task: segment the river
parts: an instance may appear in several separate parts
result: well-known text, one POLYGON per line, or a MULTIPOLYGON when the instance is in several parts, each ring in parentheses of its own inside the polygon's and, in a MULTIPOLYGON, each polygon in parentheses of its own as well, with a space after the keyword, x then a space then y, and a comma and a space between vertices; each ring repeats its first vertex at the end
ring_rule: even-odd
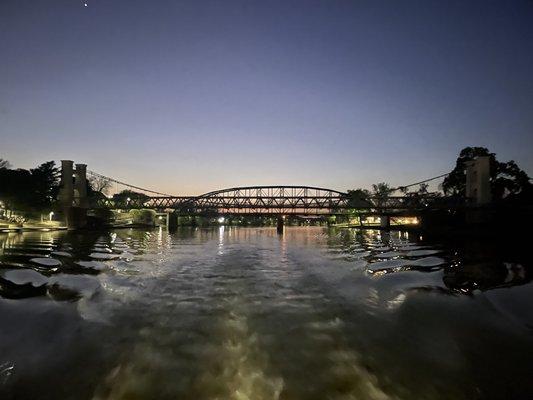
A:
POLYGON ((483 240, 433 241, 412 233, 306 227, 285 227, 285 235, 277 235, 275 228, 220 227, 206 228, 181 228, 177 231, 124 229, 107 232, 36 232, 0 234, 0 398, 4 400, 25 399, 192 399, 338 400, 359 399, 523 399, 533 397, 533 304, 531 252, 526 246, 483 240))

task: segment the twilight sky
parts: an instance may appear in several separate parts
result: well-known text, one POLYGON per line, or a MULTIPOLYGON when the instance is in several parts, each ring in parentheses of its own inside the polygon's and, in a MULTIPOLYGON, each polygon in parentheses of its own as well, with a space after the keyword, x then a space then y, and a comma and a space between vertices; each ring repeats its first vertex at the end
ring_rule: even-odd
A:
POLYGON ((533 0, 470 1, 248 0, 87 0, 87 8, 81 0, 0 0, 0 158, 8 159, 15 167, 27 168, 48 160, 70 159, 88 164, 89 169, 138 185, 175 194, 196 194, 228 186, 271 184, 303 184, 346 190, 384 180, 397 186, 450 171, 460 149, 469 145, 486 146, 503 161, 512 159, 533 176, 533 0))

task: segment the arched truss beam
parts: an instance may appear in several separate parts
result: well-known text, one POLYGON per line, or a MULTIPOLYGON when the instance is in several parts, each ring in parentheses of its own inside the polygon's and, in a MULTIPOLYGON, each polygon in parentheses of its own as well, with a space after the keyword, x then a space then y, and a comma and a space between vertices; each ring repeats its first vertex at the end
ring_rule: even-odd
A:
POLYGON ((270 213, 327 214, 338 208, 345 208, 347 200, 347 194, 339 191, 319 187, 301 186, 249 186, 224 189, 206 193, 195 198, 196 207, 205 210, 216 210, 222 213, 270 213))

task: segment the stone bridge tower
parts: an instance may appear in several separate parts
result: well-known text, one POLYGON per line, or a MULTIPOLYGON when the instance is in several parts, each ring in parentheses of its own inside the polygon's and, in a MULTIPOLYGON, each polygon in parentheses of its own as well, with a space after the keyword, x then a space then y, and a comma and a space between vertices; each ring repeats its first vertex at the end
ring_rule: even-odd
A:
POLYGON ((490 166, 490 158, 487 156, 480 156, 466 163, 466 196, 474 205, 483 205, 491 202, 490 166))
POLYGON ((69 229, 75 229, 84 227, 86 223, 87 210, 89 205, 87 195, 87 189, 86 164, 75 164, 75 170, 73 161, 69 160, 61 160, 61 178, 59 196, 58 194, 59 203, 64 215, 64 219, 69 229))

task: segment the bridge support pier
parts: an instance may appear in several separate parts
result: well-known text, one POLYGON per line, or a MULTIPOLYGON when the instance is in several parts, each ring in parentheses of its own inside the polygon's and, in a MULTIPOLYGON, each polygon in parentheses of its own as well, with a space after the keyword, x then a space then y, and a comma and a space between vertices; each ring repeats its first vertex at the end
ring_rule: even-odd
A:
POLYGON ((177 228, 178 224, 178 218, 177 214, 172 212, 173 213, 167 213, 166 225, 168 230, 174 230, 177 228))
POLYGON ((390 228, 390 218, 389 216, 381 215, 380 218, 380 226, 383 230, 384 229, 390 228))
POLYGON ((283 234, 284 230, 284 221, 285 217, 281 215, 280 214, 277 218, 277 233, 279 234, 283 234))

